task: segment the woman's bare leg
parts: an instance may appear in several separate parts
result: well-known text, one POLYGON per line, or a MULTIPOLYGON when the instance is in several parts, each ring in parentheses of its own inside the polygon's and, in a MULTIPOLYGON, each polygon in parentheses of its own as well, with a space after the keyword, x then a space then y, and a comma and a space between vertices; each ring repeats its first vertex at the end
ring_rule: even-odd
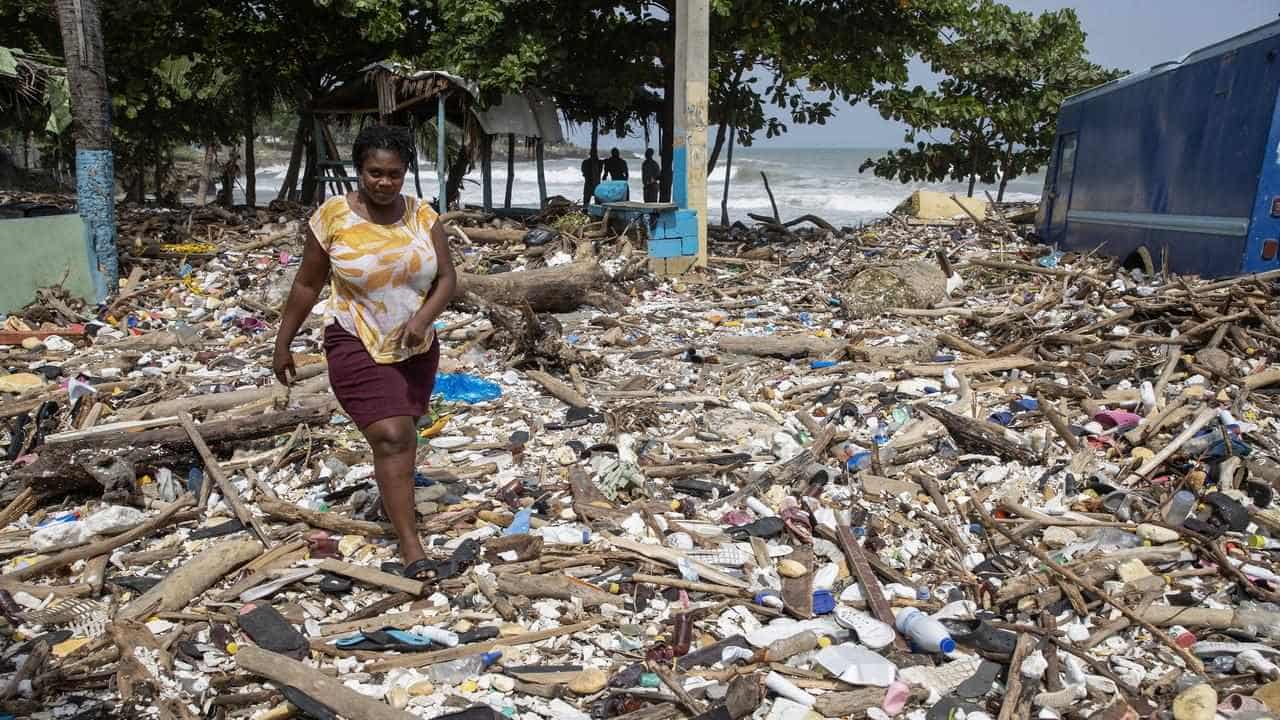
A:
POLYGON ((376 421, 365 428, 363 432, 371 447, 374 455, 375 476, 380 492, 384 510, 397 535, 401 557, 405 565, 426 557, 416 526, 414 491, 415 460, 417 445, 417 432, 412 417, 400 416, 376 421))

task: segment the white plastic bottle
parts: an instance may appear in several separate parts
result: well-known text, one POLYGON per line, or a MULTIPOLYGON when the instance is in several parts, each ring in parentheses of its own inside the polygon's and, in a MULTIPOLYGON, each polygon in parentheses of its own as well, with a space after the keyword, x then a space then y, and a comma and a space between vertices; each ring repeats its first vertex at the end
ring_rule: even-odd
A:
POLYGON ((956 644, 945 627, 941 623, 915 608, 905 608, 896 615, 895 626, 898 631, 912 640, 917 647, 924 651, 947 654, 953 652, 956 648, 956 644))
POLYGON ((575 525, 566 526, 549 526, 541 528, 536 531, 547 543, 563 545, 585 545, 590 542, 591 530, 575 525))

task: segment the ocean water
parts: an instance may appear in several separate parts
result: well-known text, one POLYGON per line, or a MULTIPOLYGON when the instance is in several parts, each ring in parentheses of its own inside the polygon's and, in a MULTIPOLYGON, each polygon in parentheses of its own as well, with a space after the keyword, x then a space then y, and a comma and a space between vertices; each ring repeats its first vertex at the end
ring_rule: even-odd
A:
MULTIPOLYGON (((811 212, 836 225, 855 226, 884 216, 917 189, 925 188, 964 195, 967 189, 966 183, 901 183, 875 177, 870 171, 861 174, 857 169, 866 159, 884 154, 886 149, 826 148, 801 149, 752 147, 736 149, 727 205, 730 222, 739 220, 750 223, 747 213, 772 214, 761 172, 767 173, 783 221, 811 212)), ((548 195, 582 200, 581 159, 547 159, 545 171, 548 195)), ((531 160, 518 157, 514 167, 513 205, 535 206, 538 198, 536 166, 531 160)), ((1011 180, 1004 198, 1009 201, 1039 201, 1044 177, 1038 174, 1011 180)), ((708 180, 708 199, 710 220, 718 223, 726 173, 724 152, 708 180)), ((258 196, 270 200, 278 190, 286 169, 283 165, 262 168, 257 175, 258 196)), ((481 175, 478 167, 466 177, 462 191, 465 204, 482 203, 481 175)), ((641 200, 640 170, 642 153, 623 150, 631 171, 631 199, 641 200)), ((507 173, 505 162, 495 161, 493 171, 493 199, 501 207, 505 196, 507 173)), ((423 195, 429 198, 436 196, 435 167, 424 159, 421 174, 423 195)), ((977 195, 989 189, 994 197, 997 187, 978 186, 977 195)), ((414 193, 412 176, 406 180, 405 192, 414 193)))

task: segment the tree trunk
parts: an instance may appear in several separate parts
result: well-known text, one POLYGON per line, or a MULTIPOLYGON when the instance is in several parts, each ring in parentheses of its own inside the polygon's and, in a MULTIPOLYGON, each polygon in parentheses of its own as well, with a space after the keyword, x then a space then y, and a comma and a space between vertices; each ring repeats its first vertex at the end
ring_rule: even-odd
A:
POLYGON ((465 138, 453 163, 449 166, 446 181, 446 197, 445 208, 453 207, 455 202, 461 207, 460 195, 462 185, 470 163, 470 154, 465 138))
POLYGON ((103 300, 118 289, 118 258, 114 198, 114 163, 111 149, 110 104, 100 21, 99 0, 56 0, 55 4, 63 43, 71 100, 73 137, 76 145, 77 193, 78 210, 86 225, 86 236, 93 250, 96 268, 94 280, 98 301, 103 300))
POLYGON ((251 209, 256 206, 256 173, 254 112, 252 103, 246 103, 245 114, 246 114, 244 175, 245 179, 245 203, 251 209))
POLYGON ((974 196, 976 181, 976 175, 971 173, 968 180, 968 185, 967 196, 971 198, 974 196))
POLYGON ((296 189, 299 171, 302 159, 304 145, 307 137, 305 117, 299 115, 289 162, 288 168, 277 197, 278 200, 292 200, 296 198, 296 189))
POLYGON ((213 165, 216 158, 216 146, 212 144, 206 144, 203 162, 201 169, 201 173, 198 181, 195 201, 197 206, 201 207, 206 206, 213 165))
POLYGON ((236 178, 239 173, 239 147, 234 144, 230 146, 228 159, 221 169, 221 179, 222 185, 218 198, 218 203, 228 208, 234 207, 234 187, 236 178))
MULTIPOLYGON (((722 211, 721 222, 721 226, 728 227, 730 224, 727 207, 733 170, 733 154, 736 137, 736 128, 731 120, 728 154, 726 164, 726 169, 721 206, 722 211)), ((736 116, 736 108, 734 113, 736 116)))
POLYGON ((1013 143, 1009 142, 1006 147, 1001 170, 1001 180, 999 186, 997 197, 997 202, 1003 202, 1006 189, 1010 179, 1010 168, 1012 157, 1013 147, 1013 143))
POLYGON ((301 186, 301 195, 300 202, 306 205, 314 204, 318 186, 316 173, 317 169, 316 146, 318 139, 314 137, 313 125, 309 125, 308 140, 304 145, 305 157, 304 171, 301 186))
POLYGON ((735 71, 735 75, 730 82, 726 102, 727 108, 722 106, 714 144, 708 162, 707 173, 708 177, 715 168, 718 162, 718 158, 726 138, 726 132, 734 124, 736 115, 739 89, 741 78, 745 68, 740 65, 735 71))
MULTIPOLYGON (((600 178, 599 174, 600 166, 597 162, 592 172, 596 173, 595 177, 584 176, 583 208, 586 208, 591 203, 592 196, 600 178)), ((590 162, 598 157, 599 118, 592 118, 592 129, 590 147, 588 159, 588 167, 592 167, 590 162)))
POLYGON ((492 303, 517 308, 527 304, 536 312, 572 312, 587 302, 592 294, 603 289, 608 280, 598 263, 591 261, 583 261, 561 266, 540 268, 521 272, 511 272, 485 275, 459 274, 458 284, 461 292, 474 293, 492 303))

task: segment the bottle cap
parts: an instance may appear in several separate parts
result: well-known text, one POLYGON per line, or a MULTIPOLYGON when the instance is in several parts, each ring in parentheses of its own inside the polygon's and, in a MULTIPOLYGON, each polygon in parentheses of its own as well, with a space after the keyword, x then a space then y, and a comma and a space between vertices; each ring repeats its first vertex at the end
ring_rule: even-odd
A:
POLYGON ((829 590, 821 589, 813 592, 813 612, 817 615, 823 615, 831 613, 835 607, 835 600, 832 594, 829 590))
POLYGON ((948 637, 940 641, 939 648, 943 654, 950 654, 956 650, 956 643, 952 638, 948 637))

